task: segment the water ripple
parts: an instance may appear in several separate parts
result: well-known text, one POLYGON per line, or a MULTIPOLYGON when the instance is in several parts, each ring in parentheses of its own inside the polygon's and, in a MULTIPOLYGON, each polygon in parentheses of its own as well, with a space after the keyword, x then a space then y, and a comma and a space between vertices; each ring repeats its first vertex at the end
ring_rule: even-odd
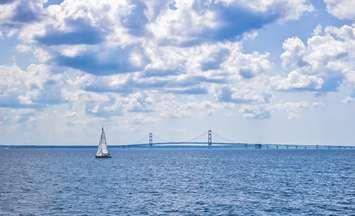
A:
POLYGON ((92 148, 15 148, 9 151, 0 148, 0 215, 355 215, 355 150, 242 150, 230 148, 164 148, 142 149, 136 148, 112 149, 113 158, 106 160, 96 160, 93 156, 96 150, 92 148))

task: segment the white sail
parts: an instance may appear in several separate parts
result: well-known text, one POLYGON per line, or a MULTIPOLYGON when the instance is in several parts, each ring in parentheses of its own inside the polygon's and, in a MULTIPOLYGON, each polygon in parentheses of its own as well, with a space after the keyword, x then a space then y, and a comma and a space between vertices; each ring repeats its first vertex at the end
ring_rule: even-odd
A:
POLYGON ((106 140, 105 134, 103 129, 102 128, 101 141, 100 140, 101 144, 102 153, 106 155, 107 153, 108 155, 108 152, 106 140))
POLYGON ((102 154, 102 149, 100 143, 98 146, 98 149, 96 153, 96 156, 101 156, 102 154))
POLYGON ((101 156, 105 156, 109 155, 109 153, 107 147, 106 139, 104 130, 102 127, 102 131, 99 143, 98 148, 96 155, 96 156, 101 157, 101 156))

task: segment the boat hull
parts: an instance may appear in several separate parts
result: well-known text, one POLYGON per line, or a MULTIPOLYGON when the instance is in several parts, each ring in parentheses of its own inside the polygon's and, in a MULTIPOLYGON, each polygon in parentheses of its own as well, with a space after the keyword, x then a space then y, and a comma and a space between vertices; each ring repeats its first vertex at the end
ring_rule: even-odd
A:
POLYGON ((109 155, 98 155, 100 156, 96 155, 95 154, 95 158, 103 159, 106 158, 111 158, 111 155, 107 154, 109 155))

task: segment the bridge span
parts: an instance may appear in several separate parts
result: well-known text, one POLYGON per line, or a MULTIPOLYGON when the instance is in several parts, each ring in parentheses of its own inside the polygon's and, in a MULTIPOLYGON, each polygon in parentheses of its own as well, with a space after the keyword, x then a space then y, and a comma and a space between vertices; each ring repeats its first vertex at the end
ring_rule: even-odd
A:
POLYGON ((137 142, 133 144, 119 145, 122 147, 138 146, 145 147, 150 147, 173 146, 191 146, 222 147, 237 147, 241 148, 270 149, 334 149, 355 148, 354 146, 336 145, 338 146, 330 145, 320 145, 298 144, 268 144, 252 143, 248 143, 236 142, 230 139, 224 137, 214 132, 214 134, 210 128, 208 131, 203 133, 198 136, 188 140, 182 141, 168 141, 170 140, 162 141, 158 141, 154 142, 152 131, 148 135, 148 142, 137 142), (215 136, 225 141, 213 141, 213 136, 215 136), (203 138, 204 136, 206 141, 195 140, 203 138))

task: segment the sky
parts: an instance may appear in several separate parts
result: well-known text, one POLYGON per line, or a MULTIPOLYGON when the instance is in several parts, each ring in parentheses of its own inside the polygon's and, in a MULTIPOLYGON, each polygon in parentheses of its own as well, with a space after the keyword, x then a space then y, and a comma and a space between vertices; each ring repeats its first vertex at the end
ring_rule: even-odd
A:
POLYGON ((0 144, 49 145, 97 145, 101 127, 105 128, 109 144, 122 144, 148 142, 148 133, 152 131, 154 141, 183 141, 198 137, 198 141, 207 141, 207 132, 210 128, 214 134, 213 140, 255 143, 286 143, 330 145, 355 145, 355 0, 139 0, 0 0, 0 144))

